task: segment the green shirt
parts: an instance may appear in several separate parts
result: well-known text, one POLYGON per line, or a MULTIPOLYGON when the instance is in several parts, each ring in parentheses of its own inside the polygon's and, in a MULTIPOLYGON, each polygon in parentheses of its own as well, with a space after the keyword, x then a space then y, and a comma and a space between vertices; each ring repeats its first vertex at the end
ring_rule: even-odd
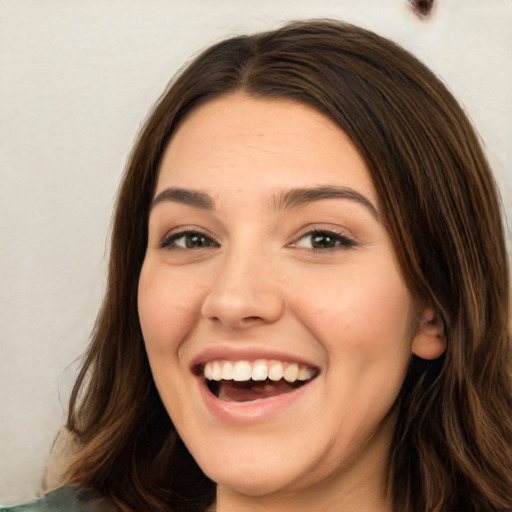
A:
POLYGON ((95 497, 92 493, 73 486, 65 486, 51 492, 32 502, 20 505, 5 507, 0 507, 0 512, 118 512, 117 508, 109 504, 103 499, 95 497))

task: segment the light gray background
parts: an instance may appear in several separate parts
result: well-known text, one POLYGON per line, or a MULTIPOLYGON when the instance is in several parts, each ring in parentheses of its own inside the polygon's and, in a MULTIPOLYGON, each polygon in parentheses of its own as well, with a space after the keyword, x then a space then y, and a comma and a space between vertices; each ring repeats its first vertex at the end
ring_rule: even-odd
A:
POLYGON ((65 419, 66 404, 77 367, 76 360, 85 349, 104 290, 108 231, 116 187, 135 134, 147 112, 173 74, 200 48, 227 35, 270 29, 287 20, 311 17, 335 17, 376 30, 407 47, 442 77, 467 110, 479 130, 500 186, 509 219, 512 202, 512 30, 512 0, 438 0, 434 15, 424 22, 410 12, 407 0, 0 0, 0 505, 35 497, 54 435, 65 419))

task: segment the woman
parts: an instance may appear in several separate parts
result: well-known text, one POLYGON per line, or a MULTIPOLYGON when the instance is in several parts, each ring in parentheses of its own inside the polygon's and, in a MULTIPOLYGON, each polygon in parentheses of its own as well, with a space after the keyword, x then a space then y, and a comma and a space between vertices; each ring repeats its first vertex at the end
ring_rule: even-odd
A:
POLYGON ((511 418, 508 266, 495 184, 474 130, 455 100, 438 79, 409 53, 371 32, 341 23, 315 21, 292 24, 273 32, 229 39, 205 51, 175 80, 153 110, 133 150, 116 205, 107 293, 84 365, 71 398, 68 428, 81 444, 68 473, 66 486, 45 498, 57 503, 63 494, 92 511, 99 505, 80 495, 91 491, 120 510, 226 511, 237 510, 510 511, 511 418))

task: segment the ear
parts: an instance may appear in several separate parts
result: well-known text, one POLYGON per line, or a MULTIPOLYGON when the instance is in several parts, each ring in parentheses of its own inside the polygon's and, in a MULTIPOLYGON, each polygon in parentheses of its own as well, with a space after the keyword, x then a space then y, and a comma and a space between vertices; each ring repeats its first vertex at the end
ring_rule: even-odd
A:
POLYGON ((417 332, 412 342, 412 353, 421 359, 432 360, 441 356, 446 351, 446 339, 444 329, 444 325, 438 314, 430 307, 426 307, 422 312, 417 332))

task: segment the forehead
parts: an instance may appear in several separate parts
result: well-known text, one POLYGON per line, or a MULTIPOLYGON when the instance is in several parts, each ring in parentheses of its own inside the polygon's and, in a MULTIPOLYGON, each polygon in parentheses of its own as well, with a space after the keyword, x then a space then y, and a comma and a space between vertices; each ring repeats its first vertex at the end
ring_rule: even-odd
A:
POLYGON ((346 134, 328 117, 310 106, 287 99, 265 99, 253 98, 241 93, 234 93, 211 100, 191 112, 180 125, 171 139, 164 153, 160 168, 156 194, 170 186, 207 188, 210 192, 217 189, 220 193, 227 184, 243 186, 255 192, 263 188, 274 189, 301 186, 333 185, 351 187, 375 200, 375 191, 365 163, 346 134))

